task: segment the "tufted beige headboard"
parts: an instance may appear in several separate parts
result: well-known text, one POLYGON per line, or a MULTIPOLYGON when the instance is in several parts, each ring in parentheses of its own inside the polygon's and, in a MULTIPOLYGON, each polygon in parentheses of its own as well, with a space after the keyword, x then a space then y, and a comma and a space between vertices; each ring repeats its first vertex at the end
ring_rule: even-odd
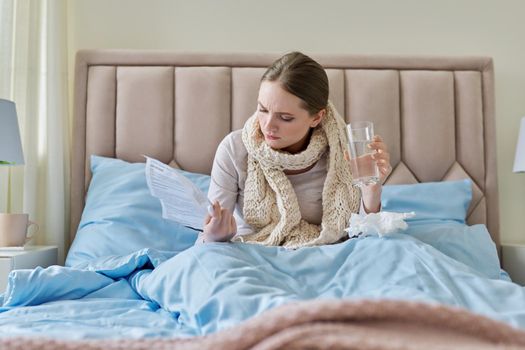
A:
MULTIPOLYGON (((75 113, 71 193, 71 240, 75 234, 84 205, 84 196, 90 180, 89 155, 94 154, 141 162, 145 153, 168 163, 174 161, 185 170, 209 174, 217 145, 226 134, 241 127, 246 119, 255 111, 259 80, 266 67, 281 55, 275 54, 186 54, 167 52, 108 50, 84 50, 77 54, 75 85, 75 113)), ((390 149, 393 171, 386 184, 410 183, 472 178, 474 185, 472 202, 468 216, 468 224, 485 223, 499 248, 499 224, 495 140, 493 64, 489 57, 412 57, 333 55, 311 55, 326 68, 330 80, 331 100, 347 120, 373 120, 377 133, 383 136, 390 149)))

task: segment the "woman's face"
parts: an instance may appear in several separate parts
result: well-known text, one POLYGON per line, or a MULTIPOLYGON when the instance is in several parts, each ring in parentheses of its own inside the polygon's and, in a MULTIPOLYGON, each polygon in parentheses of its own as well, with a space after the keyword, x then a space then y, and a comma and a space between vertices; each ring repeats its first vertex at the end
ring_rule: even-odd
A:
POLYGON ((315 115, 310 115, 308 111, 302 107, 302 100, 296 96, 283 89, 279 81, 263 81, 260 86, 258 100, 258 107, 257 118, 266 143, 273 149, 283 150, 292 153, 297 153, 305 149, 309 140, 309 129, 318 125, 324 116, 325 110, 323 109, 315 115))

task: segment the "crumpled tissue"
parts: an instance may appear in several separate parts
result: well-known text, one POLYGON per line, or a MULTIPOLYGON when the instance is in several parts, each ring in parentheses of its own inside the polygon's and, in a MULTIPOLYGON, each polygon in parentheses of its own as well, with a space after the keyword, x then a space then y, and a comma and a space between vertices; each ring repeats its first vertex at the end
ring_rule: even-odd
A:
POLYGON ((364 215, 355 214, 350 216, 349 227, 345 229, 350 238, 362 235, 366 236, 373 235, 378 235, 381 237, 396 232, 405 230, 408 226, 404 219, 415 217, 415 212, 402 213, 382 211, 378 213, 372 213, 364 215))

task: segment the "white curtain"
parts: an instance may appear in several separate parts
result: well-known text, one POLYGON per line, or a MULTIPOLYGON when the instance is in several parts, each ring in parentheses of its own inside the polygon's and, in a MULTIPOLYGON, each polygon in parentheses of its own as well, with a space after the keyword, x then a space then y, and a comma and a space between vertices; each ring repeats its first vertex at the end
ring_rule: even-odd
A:
POLYGON ((30 214, 30 219, 38 223, 40 228, 34 239, 32 244, 43 245, 57 245, 59 252, 59 263, 63 263, 65 249, 68 244, 69 178, 69 131, 67 69, 67 0, 0 0, 0 98, 11 100, 16 103, 25 159, 25 166, 0 168, 0 212, 22 212, 30 214))

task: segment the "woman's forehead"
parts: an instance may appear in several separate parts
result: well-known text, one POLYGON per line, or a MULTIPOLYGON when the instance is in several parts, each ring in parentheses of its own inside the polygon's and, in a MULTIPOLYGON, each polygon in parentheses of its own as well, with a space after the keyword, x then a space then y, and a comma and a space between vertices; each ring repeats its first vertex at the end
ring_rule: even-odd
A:
POLYGON ((297 110, 304 110, 301 106, 303 101, 298 97, 285 90, 279 81, 265 81, 260 84, 258 102, 265 108, 275 110, 275 112, 288 113, 297 112, 297 110))

